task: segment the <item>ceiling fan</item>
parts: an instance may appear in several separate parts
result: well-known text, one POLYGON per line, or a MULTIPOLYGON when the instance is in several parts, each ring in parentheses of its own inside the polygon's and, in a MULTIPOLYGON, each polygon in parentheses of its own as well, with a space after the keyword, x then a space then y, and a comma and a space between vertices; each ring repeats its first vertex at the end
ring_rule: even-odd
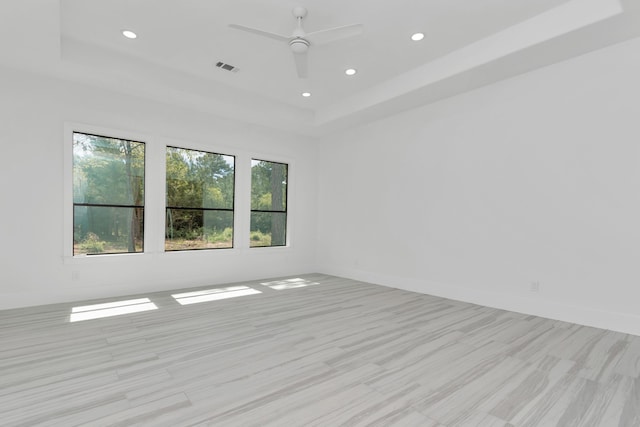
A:
POLYGON ((303 7, 299 6, 293 8, 292 13, 297 22, 297 26, 290 36, 277 34, 262 30, 235 24, 230 24, 229 27, 252 33, 287 43, 294 55, 298 78, 307 78, 308 61, 307 53, 310 46, 315 45, 321 45, 362 34, 362 24, 354 24, 322 30, 309 33, 305 32, 302 26, 302 20, 307 16, 307 9, 303 7))

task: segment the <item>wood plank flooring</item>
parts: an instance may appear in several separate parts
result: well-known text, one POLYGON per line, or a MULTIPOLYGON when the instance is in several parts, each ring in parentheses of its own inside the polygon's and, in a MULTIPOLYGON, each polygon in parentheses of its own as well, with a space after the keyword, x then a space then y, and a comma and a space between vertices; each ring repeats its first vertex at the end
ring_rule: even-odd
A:
POLYGON ((69 323, 71 307, 108 301, 56 305, 0 312, 0 426, 203 426, 420 426, 425 427, 640 426, 640 337, 546 319, 318 274, 292 278, 242 283, 260 293, 181 306, 168 292, 135 296, 149 298, 159 309, 145 312, 69 323))

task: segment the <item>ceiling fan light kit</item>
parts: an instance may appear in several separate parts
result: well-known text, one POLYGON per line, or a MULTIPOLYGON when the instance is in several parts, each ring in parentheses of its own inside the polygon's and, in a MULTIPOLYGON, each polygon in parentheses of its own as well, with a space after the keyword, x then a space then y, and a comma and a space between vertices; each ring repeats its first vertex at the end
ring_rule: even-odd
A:
POLYGON ((292 9, 292 13, 296 21, 297 25, 290 36, 282 35, 237 24, 230 24, 229 27, 287 43, 294 55, 294 59, 296 66, 297 74, 299 78, 307 78, 308 60, 307 54, 310 47, 314 45, 322 45, 362 34, 362 24, 354 24, 307 33, 303 29, 302 21, 307 16, 308 12, 306 8, 301 6, 297 6, 292 9))
POLYGON ((289 44, 293 53, 298 54, 306 53, 310 45, 310 44, 307 40, 300 38, 295 38, 290 41, 289 44))

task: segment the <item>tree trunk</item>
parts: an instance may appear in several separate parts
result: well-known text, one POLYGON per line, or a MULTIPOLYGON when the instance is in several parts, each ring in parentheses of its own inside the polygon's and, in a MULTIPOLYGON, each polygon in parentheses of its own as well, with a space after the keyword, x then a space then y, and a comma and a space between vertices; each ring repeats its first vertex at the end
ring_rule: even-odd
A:
MULTIPOLYGON (((136 199, 137 198, 136 183, 132 175, 132 169, 131 165, 132 161, 132 149, 130 141, 124 141, 125 161, 125 166, 129 184, 129 199, 133 204, 137 204, 136 199)), ((136 252, 135 243, 136 231, 138 222, 136 218, 137 217, 135 207, 131 211, 131 215, 128 239, 128 252, 136 252)))
MULTIPOLYGON (((277 211, 284 211, 283 201, 284 197, 282 184, 285 177, 284 171, 285 165, 276 163, 273 163, 271 174, 271 194, 272 210, 277 211)), ((272 214, 271 243, 272 246, 282 246, 286 244, 285 239, 286 214, 274 213, 272 214)))

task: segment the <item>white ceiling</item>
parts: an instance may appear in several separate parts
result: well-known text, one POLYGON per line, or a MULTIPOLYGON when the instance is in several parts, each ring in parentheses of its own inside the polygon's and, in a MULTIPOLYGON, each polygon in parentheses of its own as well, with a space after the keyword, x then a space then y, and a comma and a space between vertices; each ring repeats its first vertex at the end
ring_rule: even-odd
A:
POLYGON ((637 0, 391 0, 309 0, 297 2, 272 0, 5 0, 0 4, 1 63, 134 94, 247 121, 308 134, 319 134, 370 120, 465 91, 640 35, 640 8, 637 0), (339 42, 310 48, 309 78, 298 79, 292 55, 285 44, 227 27, 235 23, 289 35, 296 24, 290 9, 301 4, 310 12, 303 25, 308 32, 354 23, 364 24, 363 35, 339 42), (239 67, 236 74, 215 67, 217 60, 239 67), (125 39, 120 30, 133 29, 140 36, 135 40, 125 39), (422 42, 411 42, 410 34, 419 31, 427 35, 422 42), (347 77, 343 71, 350 66, 359 70, 357 76, 347 77), (311 91, 312 98, 301 98, 302 91, 311 91))

